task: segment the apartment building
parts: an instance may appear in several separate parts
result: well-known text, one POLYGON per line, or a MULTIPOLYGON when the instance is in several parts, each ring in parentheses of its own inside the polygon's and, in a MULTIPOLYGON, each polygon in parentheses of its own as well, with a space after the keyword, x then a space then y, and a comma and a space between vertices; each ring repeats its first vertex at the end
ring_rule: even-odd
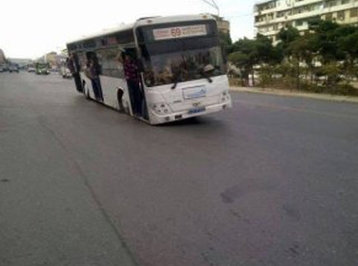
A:
POLYGON ((301 33, 308 30, 309 21, 318 18, 335 21, 341 24, 349 24, 358 25, 358 0, 267 0, 265 1, 259 1, 255 4, 254 11, 256 32, 269 37, 275 42, 277 39, 277 34, 280 30, 282 28, 289 25, 296 27, 301 33))
POLYGON ((210 15, 212 16, 216 19, 218 28, 219 31, 225 34, 230 34, 230 22, 227 20, 226 20, 222 17, 212 14, 210 15))

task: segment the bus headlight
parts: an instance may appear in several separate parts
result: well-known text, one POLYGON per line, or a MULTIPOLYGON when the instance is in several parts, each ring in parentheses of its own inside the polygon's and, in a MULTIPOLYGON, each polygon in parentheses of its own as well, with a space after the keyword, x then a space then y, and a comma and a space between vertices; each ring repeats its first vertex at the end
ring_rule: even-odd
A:
POLYGON ((230 100, 230 96, 228 92, 229 91, 224 91, 222 94, 222 96, 221 101, 224 102, 229 101, 230 100))
POLYGON ((152 105, 152 109, 155 113, 160 114, 168 114, 170 111, 170 109, 168 105, 164 103, 157 103, 152 105))

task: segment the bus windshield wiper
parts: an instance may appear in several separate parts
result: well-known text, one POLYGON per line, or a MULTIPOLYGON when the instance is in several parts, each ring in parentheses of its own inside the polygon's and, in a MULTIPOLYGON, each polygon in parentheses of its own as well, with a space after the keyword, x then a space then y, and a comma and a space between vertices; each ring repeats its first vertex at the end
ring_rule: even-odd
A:
POLYGON ((175 89, 177 85, 179 82, 179 75, 177 75, 176 74, 175 79, 173 86, 172 85, 171 89, 175 89))
POLYGON ((214 81, 207 75, 206 74, 206 73, 202 71, 199 72, 201 76, 207 79, 209 83, 212 83, 214 81))

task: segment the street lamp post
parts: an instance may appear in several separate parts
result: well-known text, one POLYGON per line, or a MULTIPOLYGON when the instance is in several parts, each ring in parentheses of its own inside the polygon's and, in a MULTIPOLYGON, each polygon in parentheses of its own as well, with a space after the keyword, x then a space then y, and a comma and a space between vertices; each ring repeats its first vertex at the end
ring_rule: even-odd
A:
POLYGON ((220 11, 219 7, 216 2, 215 0, 201 0, 212 7, 217 10, 217 15, 220 16, 220 11))

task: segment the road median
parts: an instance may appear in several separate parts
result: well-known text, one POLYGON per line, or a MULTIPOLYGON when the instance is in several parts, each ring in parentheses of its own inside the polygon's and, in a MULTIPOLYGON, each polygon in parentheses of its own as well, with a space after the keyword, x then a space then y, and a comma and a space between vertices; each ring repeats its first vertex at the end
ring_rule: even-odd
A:
POLYGON ((358 97, 353 96, 337 95, 323 94, 304 92, 292 90, 284 90, 268 88, 248 87, 239 87, 234 86, 230 87, 231 92, 232 91, 241 92, 245 92, 263 94, 274 95, 292 97, 298 97, 315 99, 333 101, 341 102, 358 103, 358 97))

